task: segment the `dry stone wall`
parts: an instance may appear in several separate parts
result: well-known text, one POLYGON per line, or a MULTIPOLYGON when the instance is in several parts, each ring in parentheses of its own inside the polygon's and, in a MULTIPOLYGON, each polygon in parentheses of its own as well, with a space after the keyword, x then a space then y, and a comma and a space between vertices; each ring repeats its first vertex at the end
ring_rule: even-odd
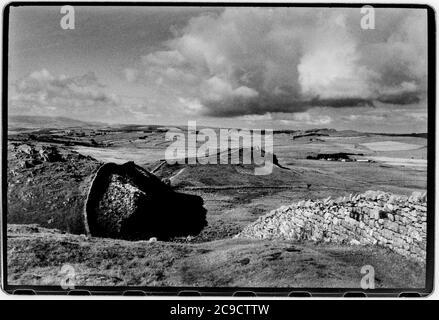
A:
POLYGON ((245 228, 237 237, 260 239, 273 239, 306 240, 363 245, 377 245, 389 248, 402 255, 414 260, 425 262, 426 254, 426 239, 427 217, 426 194, 414 193, 410 196, 396 195, 379 191, 367 191, 366 193, 335 199, 330 198, 316 201, 309 200, 297 202, 289 206, 284 206, 270 212, 245 228))

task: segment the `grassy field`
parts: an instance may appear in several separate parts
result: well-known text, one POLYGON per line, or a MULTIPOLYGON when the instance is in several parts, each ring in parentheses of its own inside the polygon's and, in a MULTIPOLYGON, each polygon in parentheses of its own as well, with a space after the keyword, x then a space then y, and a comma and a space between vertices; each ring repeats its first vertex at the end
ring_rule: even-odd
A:
POLYGON ((41 127, 42 119, 26 123, 16 123, 10 129, 8 148, 8 223, 12 224, 8 230, 8 281, 15 284, 57 284, 60 278, 59 271, 63 264, 71 264, 78 273, 78 284, 85 285, 254 286, 329 287, 359 287, 360 267, 368 263, 376 268, 378 287, 422 287, 425 277, 425 267, 378 247, 339 246, 326 244, 239 240, 232 238, 247 225, 273 209, 301 200, 343 196, 373 189, 408 195, 415 191, 425 191, 427 179, 426 166, 412 165, 426 160, 426 139, 421 135, 394 136, 330 130, 315 130, 308 132, 286 131, 274 133, 274 152, 281 166, 274 166, 273 173, 265 176, 254 176, 254 165, 214 165, 164 164, 154 173, 162 178, 170 178, 172 187, 181 192, 199 195, 203 198, 207 214, 208 226, 196 237, 176 238, 169 242, 132 242, 83 237, 79 235, 63 234, 51 229, 60 228, 75 234, 84 233, 81 220, 85 196, 91 175, 103 162, 112 161, 120 163, 131 160, 150 170, 159 164, 170 141, 164 141, 166 129, 158 126, 108 126, 100 124, 87 125, 62 119, 56 120, 52 127, 48 125, 41 127), (23 144, 56 146, 64 156, 64 161, 43 163, 23 167, 23 160, 16 148, 23 144), (340 153, 354 154, 352 158, 377 159, 377 162, 345 162, 306 159, 309 155, 340 153), (48 229, 17 224, 36 224, 48 229))
POLYGON ((359 288, 362 276, 361 267, 367 264, 373 266, 375 270, 377 288, 419 288, 424 286, 425 276, 425 266, 409 261, 398 255, 381 248, 324 244, 297 243, 281 241, 253 241, 238 239, 229 239, 196 244, 138 241, 134 242, 118 240, 94 238, 59 233, 55 230, 31 226, 9 225, 8 230, 8 280, 9 284, 59 285, 63 279, 62 266, 67 264, 73 267, 75 271, 74 281, 77 286, 182 286, 205 287, 318 287, 340 287, 359 288))

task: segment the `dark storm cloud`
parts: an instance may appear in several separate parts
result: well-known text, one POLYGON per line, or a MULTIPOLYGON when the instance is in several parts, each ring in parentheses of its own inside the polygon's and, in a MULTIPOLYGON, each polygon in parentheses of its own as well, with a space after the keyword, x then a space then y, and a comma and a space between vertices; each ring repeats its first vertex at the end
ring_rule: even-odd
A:
POLYGON ((373 105, 375 100, 387 103, 409 104, 421 100, 426 94, 426 17, 423 11, 376 9, 376 30, 361 30, 359 9, 249 8, 227 8, 222 13, 201 15, 191 19, 185 27, 177 32, 174 38, 164 42, 162 48, 142 57, 142 68, 125 70, 129 81, 146 81, 149 86, 157 86, 178 97, 180 102, 192 113, 214 116, 232 116, 273 112, 301 112, 316 106, 344 107, 373 105))
POLYGON ((358 99, 356 98, 332 99, 320 99, 318 98, 306 101, 300 100, 279 99, 278 97, 264 97, 260 99, 241 99, 243 98, 225 99, 222 101, 213 101, 215 102, 204 101, 202 114, 210 116, 221 117, 232 117, 246 115, 251 111, 251 114, 260 115, 266 114, 268 110, 273 113, 277 112, 286 113, 294 111, 295 112, 306 112, 310 107, 330 106, 335 108, 374 106, 373 100, 358 99))
POLYGON ((421 96, 423 96, 424 95, 420 92, 403 92, 401 93, 384 95, 380 96, 377 100, 384 103, 397 104, 403 105, 417 103, 421 101, 421 96))

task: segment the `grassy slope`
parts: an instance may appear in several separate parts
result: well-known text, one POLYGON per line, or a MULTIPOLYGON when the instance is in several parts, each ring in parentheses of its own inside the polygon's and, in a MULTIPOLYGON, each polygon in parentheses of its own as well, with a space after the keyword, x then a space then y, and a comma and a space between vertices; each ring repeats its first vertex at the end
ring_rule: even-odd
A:
MULTIPOLYGON (((250 286, 343 287, 357 287, 361 278, 360 267, 366 264, 373 265, 377 271, 377 287, 422 287, 425 276, 425 266, 419 266, 383 249, 358 247, 228 239, 203 243, 157 243, 117 241, 109 239, 87 239, 54 231, 23 226, 12 226, 9 231, 9 282, 14 283, 59 284, 61 266, 66 262, 75 266, 78 274, 77 285, 116 285, 237 286, 246 285, 250 286)), ((345 141, 303 142, 285 137, 278 143, 288 148, 275 151, 282 163, 290 167, 290 171, 276 168, 273 175, 256 177, 244 166, 189 166, 172 183, 184 192, 197 194, 203 197, 208 213, 209 225, 195 242, 229 238, 243 227, 274 208, 307 198, 324 198, 369 190, 381 190, 404 194, 425 189, 426 171, 372 164, 346 163, 303 160, 309 152, 346 151, 350 144, 344 145, 345 141), (185 190, 186 187, 229 186, 243 186, 290 185, 289 189, 185 190)), ((49 163, 30 169, 19 169, 14 159, 8 158, 9 206, 8 222, 33 223, 35 216, 49 227, 64 222, 55 220, 59 213, 79 210, 82 206, 83 185, 87 185, 83 179, 90 174, 98 163, 89 159, 75 159, 71 162, 49 163)), ((100 143, 121 146, 152 157, 158 142, 163 143, 162 133, 128 132, 121 131, 92 137, 100 143)), ((157 173, 165 177, 177 173, 181 168, 177 166, 157 173)), ((370 142, 369 138, 355 138, 355 143, 370 142)), ((158 153, 167 146, 161 144, 158 153)), ((400 137, 402 142, 413 142, 400 137)), ((79 139, 91 139, 87 136, 79 139)))
POLYGON ((8 127, 11 129, 16 128, 62 128, 87 126, 89 123, 82 121, 78 120, 64 117, 56 117, 36 116, 14 115, 10 115, 8 118, 8 127))
POLYGON ((236 165, 164 165, 155 173, 161 177, 170 177, 178 173, 177 177, 172 180, 172 185, 182 192, 191 193, 201 196, 204 200, 208 213, 207 217, 209 225, 198 238, 202 240, 220 239, 234 233, 255 220, 261 215, 281 206, 305 199, 321 199, 331 197, 347 196, 351 194, 364 192, 368 190, 381 190, 398 194, 410 194, 414 191, 425 191, 426 177, 425 171, 415 170, 408 168, 386 167, 376 163, 358 163, 303 160, 295 160, 289 171, 275 167, 272 174, 265 176, 254 176, 252 166, 236 165), (236 187, 228 189, 217 189, 225 186, 236 187), (249 185, 255 189, 244 188, 249 185), (192 189, 195 187, 203 189, 192 189))
POLYGON ((135 242, 117 240, 93 238, 60 233, 52 229, 46 229, 34 226, 8 225, 8 283, 14 284, 59 285, 62 275, 60 271, 64 264, 71 264, 76 270, 76 285, 195 286, 303 287, 359 287, 362 276, 361 267, 366 264, 374 266, 376 274, 376 287, 380 288, 423 287, 425 279, 425 266, 407 260, 382 248, 323 244, 294 243, 283 241, 260 241, 237 239, 230 239, 197 244, 185 244, 141 241, 135 242))

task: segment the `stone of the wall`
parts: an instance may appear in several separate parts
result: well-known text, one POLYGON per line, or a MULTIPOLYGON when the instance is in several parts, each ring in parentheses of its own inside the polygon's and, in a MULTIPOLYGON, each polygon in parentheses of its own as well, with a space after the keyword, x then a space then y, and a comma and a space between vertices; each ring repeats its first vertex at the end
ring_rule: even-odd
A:
POLYGON ((425 262, 426 254, 426 239, 427 217, 426 194, 414 193, 410 196, 396 195, 379 191, 367 191, 366 193, 335 199, 330 198, 317 201, 310 200, 297 202, 289 206, 284 206, 270 212, 245 228, 237 237, 261 239, 273 239, 306 240, 363 245, 377 245, 389 248, 402 255, 414 260, 425 262))

